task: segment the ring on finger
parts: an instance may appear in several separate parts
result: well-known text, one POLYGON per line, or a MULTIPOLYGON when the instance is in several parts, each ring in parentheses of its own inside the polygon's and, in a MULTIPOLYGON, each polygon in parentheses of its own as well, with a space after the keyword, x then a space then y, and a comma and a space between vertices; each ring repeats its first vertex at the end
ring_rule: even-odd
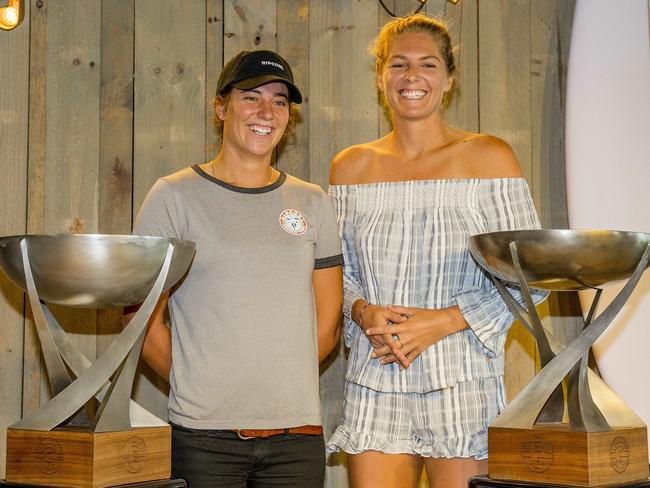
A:
POLYGON ((392 337, 394 341, 399 342, 400 338, 398 334, 393 334, 392 337))

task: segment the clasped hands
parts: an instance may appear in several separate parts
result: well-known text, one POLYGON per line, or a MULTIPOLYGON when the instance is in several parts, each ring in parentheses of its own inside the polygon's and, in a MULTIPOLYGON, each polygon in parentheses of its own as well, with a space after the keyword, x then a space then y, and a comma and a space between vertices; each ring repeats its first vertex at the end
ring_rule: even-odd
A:
POLYGON ((468 327, 458 307, 453 307, 438 309, 430 309, 390 305, 386 307, 370 304, 363 307, 360 316, 357 321, 369 340, 373 348, 372 358, 381 358, 381 364, 385 365, 398 362, 401 369, 408 368, 417 357, 426 349, 448 335, 468 327))

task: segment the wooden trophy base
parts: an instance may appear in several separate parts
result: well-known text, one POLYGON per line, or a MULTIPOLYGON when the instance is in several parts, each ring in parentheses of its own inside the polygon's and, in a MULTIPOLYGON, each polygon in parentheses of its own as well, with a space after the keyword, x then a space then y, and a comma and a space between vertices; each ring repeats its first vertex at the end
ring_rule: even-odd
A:
POLYGON ((649 473, 648 460, 647 431, 646 427, 630 428, 618 428, 605 432, 581 432, 572 430, 567 424, 546 424, 527 429, 492 427, 488 428, 488 444, 489 448, 488 471, 490 479, 527 481, 557 484, 564 486, 592 487, 618 484, 648 479, 649 473))
POLYGON ((128 431, 95 433, 71 428, 58 428, 51 431, 24 430, 9 428, 7 432, 7 453, 6 480, 12 482, 56 487, 69 486, 84 488, 96 488, 169 478, 171 474, 171 427, 157 427, 135 428, 128 431))

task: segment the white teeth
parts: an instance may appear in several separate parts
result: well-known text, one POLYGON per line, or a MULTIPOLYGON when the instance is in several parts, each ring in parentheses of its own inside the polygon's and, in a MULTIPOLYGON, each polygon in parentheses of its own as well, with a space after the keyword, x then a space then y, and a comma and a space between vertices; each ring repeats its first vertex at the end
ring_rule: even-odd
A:
POLYGON ((400 93, 399 91, 400 96, 408 99, 415 100, 420 99, 424 97, 426 93, 424 90, 400 90, 400 93))
POLYGON ((257 134, 262 135, 269 135, 272 129, 269 127, 261 126, 257 125, 254 125, 250 126, 250 129, 257 134))

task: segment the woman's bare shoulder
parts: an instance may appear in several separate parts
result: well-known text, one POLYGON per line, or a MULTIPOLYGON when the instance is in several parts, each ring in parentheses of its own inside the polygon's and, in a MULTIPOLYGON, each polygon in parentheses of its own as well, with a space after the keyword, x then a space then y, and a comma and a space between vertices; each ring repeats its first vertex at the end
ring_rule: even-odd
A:
POLYGON ((481 134, 469 134, 459 142, 462 146, 461 152, 462 158, 465 162, 473 177, 480 178, 504 178, 521 177, 523 174, 521 167, 513 150, 509 144, 500 138, 491 135, 481 134))
POLYGON ((373 141, 368 143, 351 146, 336 154, 332 160, 330 170, 330 184, 337 185, 353 184, 358 183, 366 172, 369 166, 377 156, 379 150, 378 145, 378 141, 373 141))

